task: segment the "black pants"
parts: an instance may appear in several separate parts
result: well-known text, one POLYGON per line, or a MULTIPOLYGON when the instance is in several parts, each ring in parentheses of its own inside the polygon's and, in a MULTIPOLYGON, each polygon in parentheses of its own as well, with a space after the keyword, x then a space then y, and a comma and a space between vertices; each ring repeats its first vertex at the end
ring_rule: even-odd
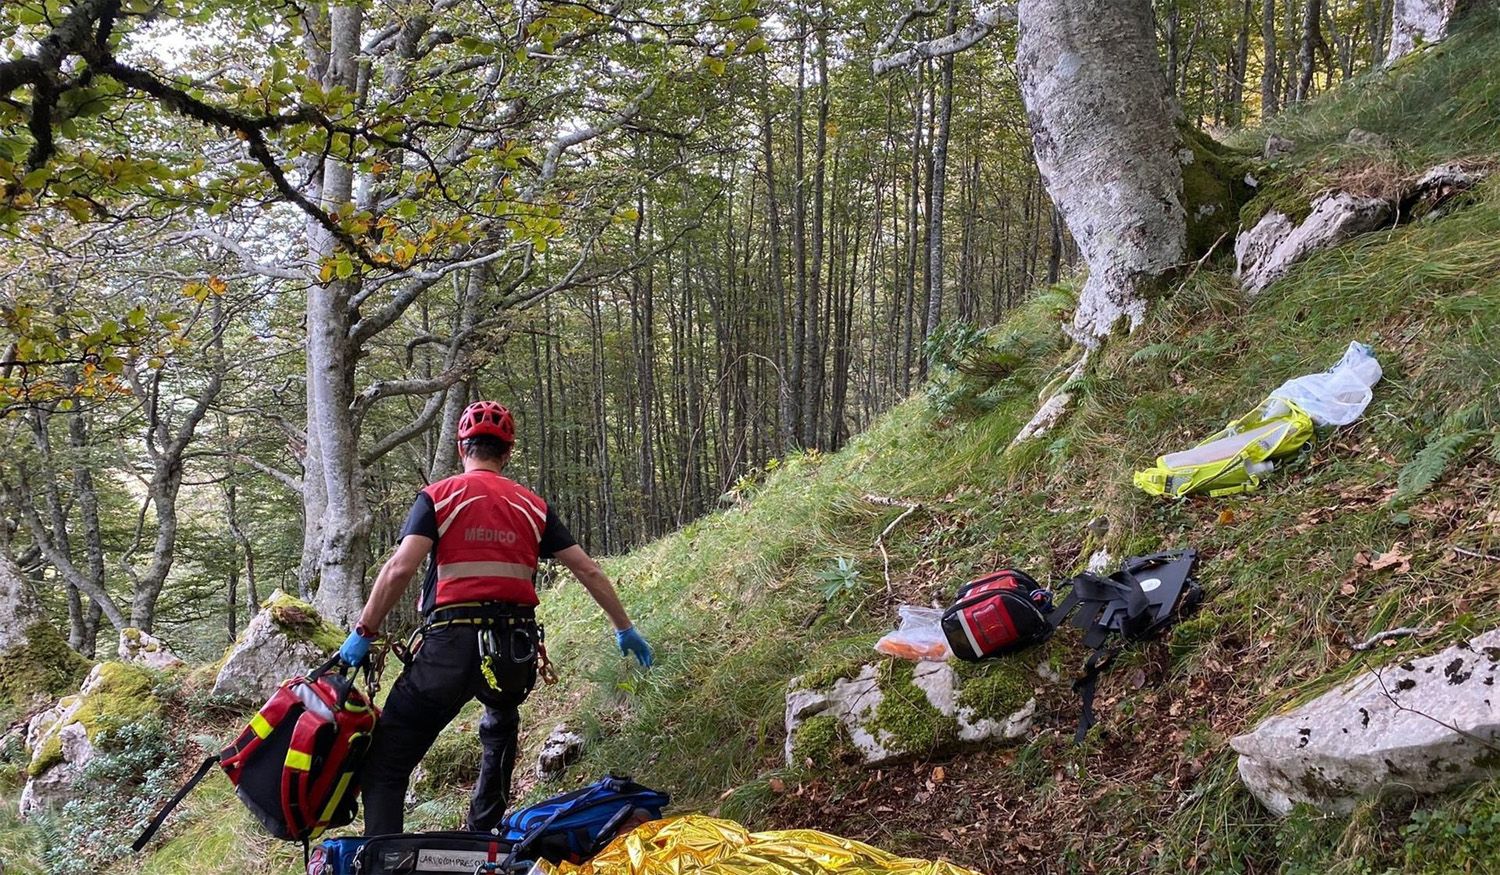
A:
POLYGON ((498 689, 483 674, 478 640, 486 629, 470 625, 449 625, 426 633, 413 659, 393 685, 375 729, 362 777, 366 835, 378 835, 403 832, 405 798, 411 774, 441 732, 470 700, 477 697, 486 707, 478 732, 483 749, 480 773, 473 791, 466 827, 483 833, 499 826, 508 802, 518 743, 519 707, 535 684, 537 627, 532 619, 506 618, 492 626, 495 655, 490 662, 498 689))

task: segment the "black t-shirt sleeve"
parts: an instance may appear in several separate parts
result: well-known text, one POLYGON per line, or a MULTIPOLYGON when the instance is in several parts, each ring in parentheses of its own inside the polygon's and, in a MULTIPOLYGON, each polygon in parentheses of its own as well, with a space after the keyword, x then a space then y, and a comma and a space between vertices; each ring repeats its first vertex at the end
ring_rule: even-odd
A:
POLYGON ((553 509, 549 505, 545 526, 542 533, 539 548, 540 558, 551 558, 558 552, 576 545, 576 541, 553 509))
POLYGON ((439 539, 438 528, 434 504, 430 496, 424 492, 419 492, 400 534, 401 538, 411 535, 418 535, 429 538, 435 542, 439 539))

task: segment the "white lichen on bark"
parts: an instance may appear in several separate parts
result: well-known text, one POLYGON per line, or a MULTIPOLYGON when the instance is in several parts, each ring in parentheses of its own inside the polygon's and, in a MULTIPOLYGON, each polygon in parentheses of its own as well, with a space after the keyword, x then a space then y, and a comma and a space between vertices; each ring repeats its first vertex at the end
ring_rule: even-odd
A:
POLYGON ((1026 0, 1018 6, 1019 35, 1016 66, 1033 138, 1035 156, 1050 196, 1062 214, 1090 269, 1071 327, 1073 337, 1088 346, 1096 345, 1122 318, 1136 326, 1146 312, 1142 285, 1180 265, 1186 254, 1186 226, 1175 106, 1169 96, 1158 53, 1148 0, 1026 0))
POLYGON ((1392 12, 1390 45, 1385 63, 1389 65, 1418 47, 1445 39, 1460 4, 1459 0, 1395 0, 1392 12))

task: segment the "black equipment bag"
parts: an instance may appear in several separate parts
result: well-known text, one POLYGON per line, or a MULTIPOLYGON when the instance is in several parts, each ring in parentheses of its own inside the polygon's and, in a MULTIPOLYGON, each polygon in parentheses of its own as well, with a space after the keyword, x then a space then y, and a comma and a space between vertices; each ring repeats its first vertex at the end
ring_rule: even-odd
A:
POLYGON ((419 873, 449 873, 504 872, 512 846, 497 834, 453 831, 439 832, 393 834, 367 838, 353 856, 352 872, 362 875, 415 875, 419 873))
POLYGON ((965 584, 959 589, 954 603, 943 613, 941 625, 952 652, 962 660, 977 661, 1022 650, 1045 641, 1054 630, 1044 613, 1051 610, 1050 594, 1025 572, 1007 567, 965 584))
POLYGON ((1067 581, 1069 593, 1046 618, 1054 629, 1071 618, 1072 625, 1083 631, 1083 642, 1091 650, 1082 675, 1072 685, 1083 701, 1075 742, 1081 742, 1095 722, 1093 704, 1099 675, 1108 669, 1127 643, 1158 638, 1180 619, 1191 614, 1202 602, 1205 594, 1192 574, 1198 557, 1194 549, 1186 549, 1127 558, 1119 570, 1106 577, 1086 572, 1067 581), (1124 640, 1110 645, 1111 635, 1124 640))

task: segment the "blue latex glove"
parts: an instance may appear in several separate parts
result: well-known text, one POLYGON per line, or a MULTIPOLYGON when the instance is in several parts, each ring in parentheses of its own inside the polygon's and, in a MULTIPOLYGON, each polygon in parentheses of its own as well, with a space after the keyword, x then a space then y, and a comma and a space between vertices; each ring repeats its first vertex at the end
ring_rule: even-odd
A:
POLYGON ((638 661, 642 667, 649 668, 653 665, 653 653, 651 648, 638 631, 633 626, 627 629, 616 631, 616 640, 622 655, 633 655, 638 661))
POLYGON ((369 653, 372 641, 362 636, 357 632, 351 632, 349 636, 339 650, 339 658, 345 663, 352 667, 357 667, 365 661, 369 653))

